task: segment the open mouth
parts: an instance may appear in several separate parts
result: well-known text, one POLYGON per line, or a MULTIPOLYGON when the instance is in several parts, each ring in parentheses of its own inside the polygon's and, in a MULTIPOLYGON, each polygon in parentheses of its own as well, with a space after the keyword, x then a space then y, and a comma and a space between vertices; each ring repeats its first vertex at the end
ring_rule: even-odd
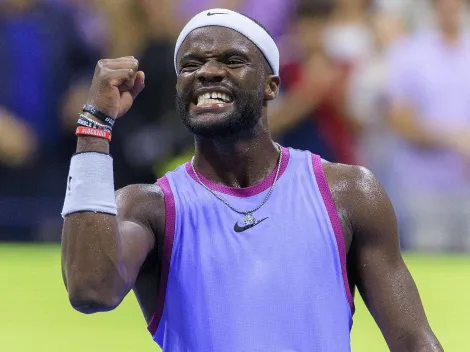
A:
POLYGON ((233 98, 229 94, 221 92, 214 91, 212 92, 202 93, 197 96, 193 103, 197 108, 217 108, 217 107, 221 108, 229 105, 233 103, 233 98))

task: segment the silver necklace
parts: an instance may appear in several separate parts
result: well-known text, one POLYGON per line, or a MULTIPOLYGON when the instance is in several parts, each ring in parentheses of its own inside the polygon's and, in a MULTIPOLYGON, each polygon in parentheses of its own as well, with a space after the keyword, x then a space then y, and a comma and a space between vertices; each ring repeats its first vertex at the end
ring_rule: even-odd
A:
POLYGON ((203 183, 199 177, 194 167, 194 156, 191 160, 191 166, 194 173, 199 183, 207 190, 211 193, 218 199, 221 201, 232 210, 237 213, 243 215, 243 221, 245 226, 250 226, 255 224, 256 220, 253 213, 261 208, 267 201, 273 191, 278 178, 282 161, 282 151, 280 145, 276 143, 279 151, 279 159, 276 173, 275 178, 271 186, 269 191, 263 201, 255 208, 251 210, 246 210, 242 211, 235 208, 225 199, 221 196, 212 190, 203 183))

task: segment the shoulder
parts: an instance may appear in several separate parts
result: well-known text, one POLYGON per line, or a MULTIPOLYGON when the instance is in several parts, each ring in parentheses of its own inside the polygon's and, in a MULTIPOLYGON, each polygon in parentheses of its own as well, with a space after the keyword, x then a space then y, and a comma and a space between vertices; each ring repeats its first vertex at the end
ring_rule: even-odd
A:
POLYGON ((378 182, 374 174, 366 168, 361 166, 341 164, 339 163, 333 163, 323 160, 322 161, 322 165, 330 188, 336 189, 344 191, 356 193, 371 192, 378 182))
POLYGON ((370 225, 377 221, 384 221, 390 224, 395 222, 395 214, 389 198, 384 189, 373 173, 365 167, 323 162, 323 166, 326 178, 332 195, 338 211, 346 215, 350 226, 354 232, 370 225))
POLYGON ((133 184, 122 188, 116 191, 116 200, 119 205, 126 211, 132 210, 132 208, 140 207, 144 207, 150 205, 157 204, 161 204, 164 200, 164 194, 162 188, 157 184, 133 184))
POLYGON ((137 222, 147 225, 152 228, 156 232, 160 232, 159 230, 163 228, 165 221, 165 207, 164 192, 158 184, 132 184, 116 191, 116 201, 118 209, 118 216, 121 220, 125 220, 137 222))
POLYGON ((372 172, 366 168, 361 166, 340 164, 323 161, 322 163, 326 178, 335 203, 340 204, 348 210, 348 213, 357 213, 353 210, 369 209, 376 207, 382 203, 389 203, 388 196, 380 183, 372 172))

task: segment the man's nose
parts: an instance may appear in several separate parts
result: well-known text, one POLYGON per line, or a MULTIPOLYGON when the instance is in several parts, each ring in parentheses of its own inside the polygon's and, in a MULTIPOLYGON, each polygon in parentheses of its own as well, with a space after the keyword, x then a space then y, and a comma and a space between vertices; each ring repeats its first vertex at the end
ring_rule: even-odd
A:
POLYGON ((196 78, 201 81, 218 82, 222 81, 224 79, 226 72, 223 66, 223 64, 214 60, 208 60, 203 66, 199 68, 196 74, 196 78))

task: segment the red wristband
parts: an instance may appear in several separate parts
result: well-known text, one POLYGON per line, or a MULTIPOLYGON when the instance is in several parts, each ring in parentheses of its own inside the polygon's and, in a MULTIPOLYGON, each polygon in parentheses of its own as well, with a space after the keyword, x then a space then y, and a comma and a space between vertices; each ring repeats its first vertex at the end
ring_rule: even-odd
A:
POLYGON ((80 135, 89 136, 101 138, 111 141, 111 134, 109 131, 100 129, 87 127, 83 126, 78 126, 75 133, 78 137, 80 135))

